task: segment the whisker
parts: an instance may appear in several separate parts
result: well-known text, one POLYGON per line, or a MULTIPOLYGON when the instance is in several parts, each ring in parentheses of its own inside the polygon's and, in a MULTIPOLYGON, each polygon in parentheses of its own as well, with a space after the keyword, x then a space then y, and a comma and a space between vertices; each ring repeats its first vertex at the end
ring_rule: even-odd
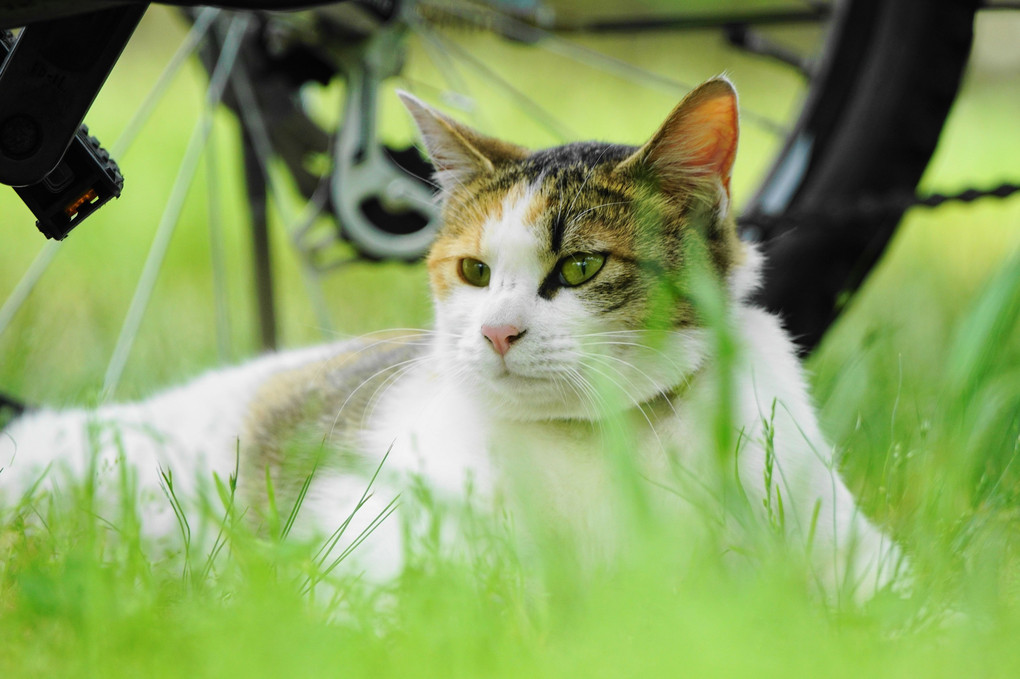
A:
POLYGON ((419 356, 392 364, 378 370, 367 378, 361 381, 348 395, 337 411, 329 431, 325 436, 324 441, 331 441, 344 410, 350 402, 360 390, 373 380, 391 370, 398 370, 405 366, 427 360, 428 356, 419 356))
MULTIPOLYGON (((618 387, 623 394, 632 405, 640 410, 648 421, 648 418, 645 412, 643 403, 636 398, 632 392, 628 390, 628 386, 636 389, 637 385, 619 369, 614 366, 599 361, 602 357, 591 355, 581 357, 579 362, 588 369, 596 372, 603 377, 611 382, 613 386, 618 387), (616 379, 605 372, 599 369, 599 366, 606 368, 616 374, 621 379, 616 379)), ((650 419, 647 424, 651 425, 650 419)))
MULTIPOLYGON (((629 392, 623 384, 609 375, 603 372, 593 365, 582 360, 581 363, 588 369, 596 372, 615 385, 620 388, 623 393, 633 404, 643 417, 656 441, 660 450, 665 451, 666 447, 660 437, 658 432, 649 415, 642 404, 629 392)), ((620 375, 624 379, 628 379, 622 373, 611 366, 604 366, 620 375)))
POLYGON ((574 224, 582 217, 586 214, 595 210, 605 207, 630 204, 627 201, 615 201, 594 206, 580 212, 572 217, 568 223, 568 226, 574 224))
POLYGON ((601 422, 598 417, 599 411, 595 400, 598 394, 593 385, 586 381, 583 375, 577 370, 573 368, 569 368, 566 372, 566 382, 578 397, 587 414, 589 420, 598 422, 601 428, 601 422))
POLYGON ((387 343, 411 345, 415 343, 407 340, 425 340, 444 336, 439 331, 417 328, 393 328, 374 331, 358 335, 336 336, 336 342, 348 342, 353 344, 360 340, 369 342, 355 349, 350 349, 355 355, 387 343), (405 333, 397 335, 392 333, 405 333))
POLYGON ((368 404, 364 410, 359 428, 364 429, 367 424, 371 419, 382 396, 404 376, 406 375, 419 365, 427 363, 431 357, 427 356, 421 356, 407 361, 398 370, 392 374, 387 376, 368 399, 368 404))
MULTIPOLYGON (((575 193, 565 211, 569 215, 576 201, 583 191, 583 190, 600 162, 606 153, 609 151, 610 147, 606 146, 598 156, 595 162, 591 166, 586 174, 584 179, 581 185, 575 193)), ((576 218, 569 222, 569 224, 573 224, 576 218)))
MULTIPOLYGON (((666 361, 670 367, 676 370, 681 378, 686 382, 688 372, 692 372, 692 368, 681 363, 676 360, 668 354, 662 351, 640 343, 604 342, 594 342, 592 343, 586 343, 585 347, 609 346, 634 347, 644 351, 652 352, 666 361)), ((620 361, 624 360, 607 353, 603 353, 599 352, 598 355, 620 361)), ((641 370, 634 363, 624 361, 636 370, 641 370)), ((649 381, 653 381, 649 376, 649 381)))
MULTIPOLYGON (((612 360, 622 364, 628 368, 635 370, 640 376, 647 380, 648 384, 658 391, 658 384, 651 376, 636 366, 620 358, 607 355, 594 354, 586 356, 589 360, 612 360)), ((669 398, 663 399, 675 416, 678 414, 672 402, 669 398)), ((636 386, 619 370, 611 366, 607 365, 608 368, 612 369, 624 379, 626 379, 632 386, 636 386)), ((686 384, 686 376, 682 377, 686 384)))
MULTIPOLYGON (((618 346, 638 348, 644 351, 652 352, 667 361, 671 367, 677 369, 680 373, 685 374, 696 369, 698 361, 688 366, 678 362, 677 358, 656 347, 652 344, 645 342, 635 341, 627 342, 616 340, 610 341, 588 341, 584 342, 585 347, 608 346, 618 346)), ((582 337, 599 337, 601 333, 591 333, 582 337)), ((633 339, 639 339, 639 336, 633 339)), ((695 340, 697 338, 688 338, 695 340)))
POLYGON ((599 415, 606 410, 607 405, 604 400, 600 392, 576 369, 570 369, 566 372, 568 382, 579 396, 586 408, 590 416, 590 420, 597 423, 601 431, 603 424, 599 415))

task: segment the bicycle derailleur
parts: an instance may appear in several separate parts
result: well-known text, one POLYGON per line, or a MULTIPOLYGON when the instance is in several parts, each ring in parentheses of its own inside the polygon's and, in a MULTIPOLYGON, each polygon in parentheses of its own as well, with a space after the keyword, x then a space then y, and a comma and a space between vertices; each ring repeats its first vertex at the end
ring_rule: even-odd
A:
MULTIPOLYGON (((378 99, 383 81, 398 75, 403 65, 406 20, 403 3, 351 2, 305 12, 263 15, 245 40, 242 55, 251 85, 253 106, 242 106, 228 93, 225 101, 237 114, 246 135, 264 134, 266 145, 283 163, 298 192, 319 210, 305 212, 306 219, 291 230, 291 239, 312 266, 322 270, 350 261, 349 247, 335 247, 340 242, 353 247, 360 259, 417 261, 427 250, 439 225, 430 165, 414 147, 395 148, 384 140, 378 131, 378 99), (335 78, 343 83, 343 97, 336 123, 328 123, 309 113, 305 85, 328 85, 335 78), (325 233, 314 217, 319 214, 329 215, 331 224, 325 233)), ((205 63, 211 69, 216 50, 205 63)))

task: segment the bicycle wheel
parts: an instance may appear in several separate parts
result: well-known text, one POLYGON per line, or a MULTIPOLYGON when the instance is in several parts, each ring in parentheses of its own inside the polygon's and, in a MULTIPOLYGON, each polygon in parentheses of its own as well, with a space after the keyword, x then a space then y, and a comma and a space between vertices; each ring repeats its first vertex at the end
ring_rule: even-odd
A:
MULTIPOLYGON (((757 192, 745 208, 744 237, 763 242, 770 263, 759 301, 783 315, 805 351, 814 347, 837 314, 841 301, 855 290, 883 251, 901 215, 896 211, 854 220, 854 205, 867 205, 883 194, 913 190, 930 157, 955 94, 971 46, 973 15, 979 4, 973 0, 881 2, 877 0, 854 0, 831 5, 729 6, 725 15, 706 3, 688 2, 683 17, 668 12, 669 2, 632 6, 620 15, 618 2, 586 3, 582 11, 571 2, 417 2, 371 14, 372 29, 352 28, 353 21, 313 15, 318 45, 291 39, 301 53, 272 56, 266 34, 286 44, 288 27, 266 21, 249 39, 249 58, 264 77, 255 81, 255 98, 262 102, 281 100, 280 71, 285 70, 291 84, 341 75, 350 86, 344 116, 359 138, 337 153, 328 205, 336 217, 339 236, 354 244, 363 256, 375 258, 414 258, 423 253, 437 224, 415 177, 424 177, 425 168, 416 154, 385 147, 375 138, 375 99, 380 79, 400 73, 399 59, 377 58, 382 50, 396 50, 404 33, 414 33, 439 56, 425 54, 443 65, 445 84, 432 88, 443 96, 473 100, 451 74, 459 62, 502 81, 508 91, 558 137, 570 136, 550 113, 470 50, 442 30, 444 22, 487 31, 573 59, 597 70, 632 76, 656 87, 676 86, 675 78, 621 56, 619 36, 674 36, 674 31, 720 28, 731 45, 783 62, 807 76, 802 111, 792 127, 753 109, 743 111, 746 121, 765 130, 783 129, 783 142, 757 192), (807 27, 816 37, 825 33, 820 51, 801 35, 799 53, 773 39, 760 27, 807 27), (342 55, 331 60, 309 55, 309 47, 342 55), (365 67, 366 58, 385 63, 380 74, 365 67), (610 39, 594 46, 575 41, 584 40, 610 39)), ((300 120, 300 125, 268 125, 277 148, 309 200, 315 184, 300 163, 300 153, 327 152, 328 142, 295 104, 282 115, 278 106, 271 121, 300 120)))
MULTIPOLYGON (((245 157, 247 195, 229 200, 234 209, 252 211, 262 303, 263 343, 272 344, 276 322, 268 293, 285 282, 272 281, 265 216, 270 204, 286 205, 282 231, 297 250, 306 281, 318 283, 322 271, 366 258, 412 260, 423 252, 436 225, 429 201, 426 166, 412 149, 412 131, 388 90, 397 85, 444 105, 486 132, 537 147, 583 138, 639 143, 692 84, 726 70, 741 88, 744 131, 734 186, 736 198, 751 195, 749 211, 773 216, 826 204, 830 198, 887 186, 866 181, 869 167, 924 116, 929 134, 917 139, 910 157, 877 164, 898 167, 895 186, 913 186, 932 149, 966 56, 973 3, 901 2, 891 11, 875 0, 855 0, 830 4, 729 2, 724 15, 708 1, 617 3, 408 0, 401 4, 352 2, 298 14, 240 14, 205 10, 195 15, 188 52, 206 44, 204 56, 215 96, 206 95, 205 117, 223 100, 237 112, 243 144, 228 151, 245 157), (942 93, 941 112, 904 85, 934 51, 944 65, 921 80, 942 93), (952 50, 935 50, 949 28, 954 37, 952 50), (897 114, 873 117, 874 106, 897 114)), ((763 300, 786 315, 794 332, 813 343, 831 318, 835 299, 854 279, 834 275, 836 269, 858 273, 859 255, 835 247, 844 231, 828 226, 760 233, 775 266, 769 269, 763 300), (814 260, 789 259, 815 240, 826 247, 814 260), (836 290, 804 304, 802 289, 820 290, 823 278, 836 290), (804 267, 791 289, 777 273, 804 267), (804 261, 823 261, 835 250, 842 258, 809 271, 804 261)), ((144 278, 148 292, 136 293, 107 372, 106 391, 115 389, 155 281, 173 229, 170 225, 155 241, 144 278)), ((370 276, 347 267, 327 293, 311 293, 318 311, 297 322, 306 326, 329 326, 327 297, 350 302, 352 289, 361 295, 370 276)), ((856 235, 875 257, 878 236, 862 227, 856 235)), ((160 224, 176 223, 180 190, 160 224)), ((188 164, 197 169, 200 143, 188 164)), ((408 288, 423 281, 412 272, 408 288)))

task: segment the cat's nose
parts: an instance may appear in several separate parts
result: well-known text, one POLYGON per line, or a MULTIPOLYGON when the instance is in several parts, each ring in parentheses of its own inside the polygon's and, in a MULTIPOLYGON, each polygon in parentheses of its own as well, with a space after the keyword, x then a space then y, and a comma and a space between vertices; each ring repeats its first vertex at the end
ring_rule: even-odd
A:
POLYGON ((483 325, 481 329, 483 335, 493 348, 500 356, 504 356, 510 348, 511 344, 522 337, 526 331, 520 330, 514 326, 510 325, 503 325, 495 326, 483 325))

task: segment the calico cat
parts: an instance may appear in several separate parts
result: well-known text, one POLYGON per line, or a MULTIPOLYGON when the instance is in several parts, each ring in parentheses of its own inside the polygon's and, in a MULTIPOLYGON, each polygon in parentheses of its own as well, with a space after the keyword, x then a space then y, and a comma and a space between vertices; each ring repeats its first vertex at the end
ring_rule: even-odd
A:
MULTIPOLYGON (((171 481, 186 510, 195 512, 212 472, 221 479, 236 476, 238 500, 254 523, 271 522, 271 503, 284 506, 301 496, 298 523, 305 535, 330 534, 358 506, 349 534, 354 536, 391 510, 399 493, 406 492, 401 512, 413 512, 406 490, 413 484, 454 505, 469 495, 486 506, 523 506, 566 534, 597 535, 586 543, 593 554, 613 551, 620 503, 612 500, 615 477, 629 472, 646 486, 656 506, 694 505, 730 472, 759 522, 780 522, 791 543, 808 553, 818 576, 830 589, 850 582, 858 599, 891 581, 900 561, 898 549, 860 513, 836 470, 816 419, 793 345, 776 317, 748 302, 762 261, 753 246, 739 241, 730 204, 730 177, 738 140, 738 103, 731 83, 718 77, 692 91, 641 148, 587 141, 534 152, 481 134, 404 93, 399 94, 420 130, 441 188, 442 229, 426 261, 436 310, 432 331, 399 331, 258 358, 247 365, 221 370, 142 402, 81 410, 27 412, 0 435, 0 491, 10 502, 31 487, 41 494, 59 487, 67 475, 94 474, 100 498, 115 494, 125 466, 136 479, 147 533, 174 535, 177 522, 161 486, 171 481)), ((387 520, 357 550, 376 574, 395 573, 401 566, 401 530, 387 530, 387 520)))

